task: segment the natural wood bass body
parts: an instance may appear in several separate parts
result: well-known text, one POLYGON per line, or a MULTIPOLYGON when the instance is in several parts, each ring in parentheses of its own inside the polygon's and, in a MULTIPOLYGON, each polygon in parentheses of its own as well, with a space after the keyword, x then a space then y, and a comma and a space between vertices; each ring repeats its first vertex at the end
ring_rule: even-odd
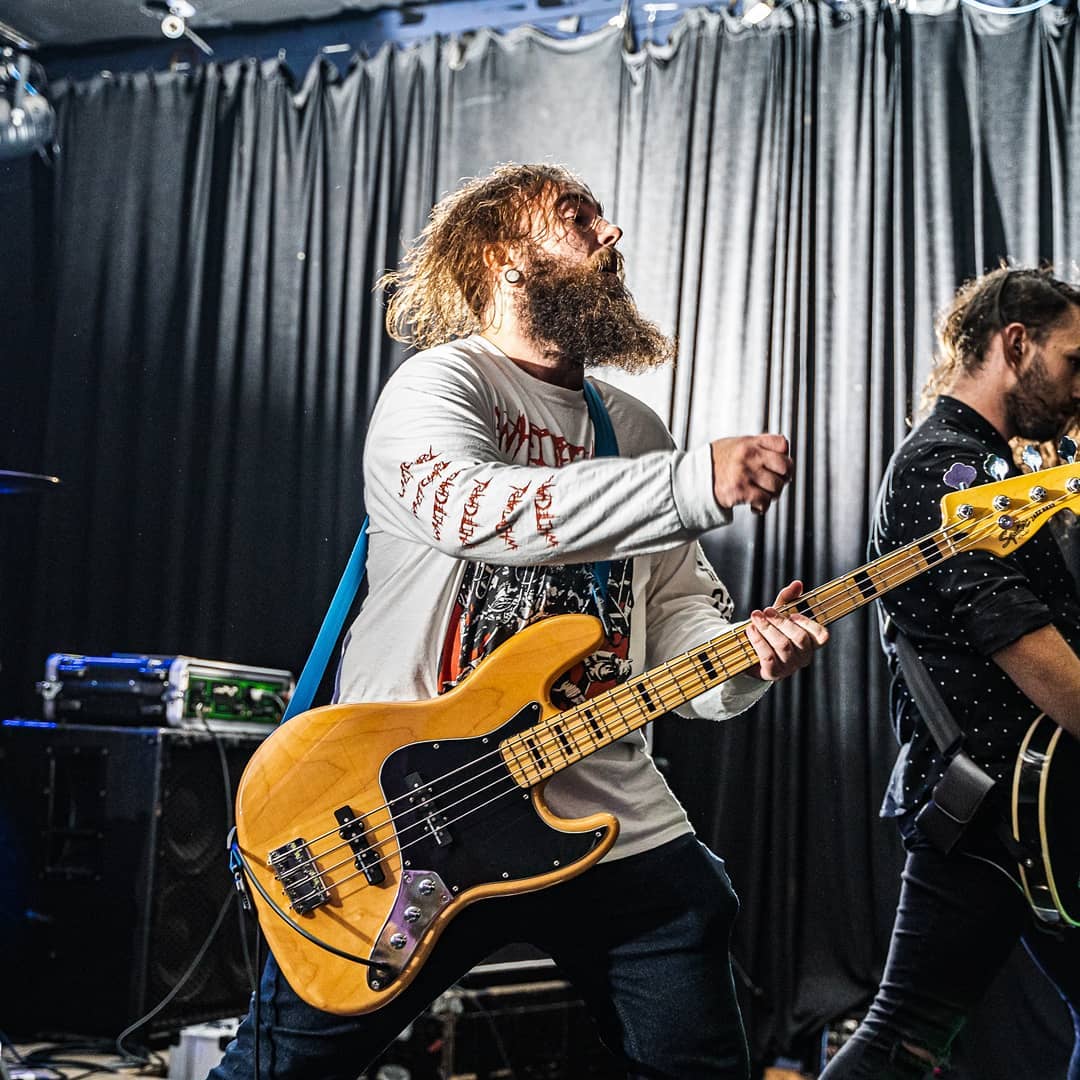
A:
POLYGON ((541 708, 524 714, 522 727, 557 713, 548 696, 553 679, 594 650, 604 638, 598 621, 588 616, 570 615, 543 620, 520 632, 482 663, 465 683, 439 698, 420 702, 338 705, 314 709, 281 726, 263 743, 243 774, 237 797, 237 837, 250 871, 271 896, 281 898, 281 886, 267 860, 267 853, 301 836, 317 851, 337 849, 315 858, 331 893, 329 901, 294 919, 321 941, 349 953, 370 956, 396 905, 402 874, 436 870, 448 890, 402 971, 381 990, 370 986, 366 968, 309 942, 275 914, 257 890, 253 896, 270 949, 296 993, 320 1009, 342 1014, 366 1013, 397 996, 410 982, 450 919, 463 907, 481 898, 535 890, 578 874, 599 860, 615 841, 619 824, 609 813, 572 821, 557 818, 543 802, 543 784, 520 788, 503 765, 496 744, 514 727, 512 719, 537 702, 541 708), (454 770, 465 756, 485 757, 484 774, 471 793, 456 791, 436 802, 436 831, 444 821, 445 845, 410 816, 404 801, 390 808, 400 816, 395 829, 387 812, 371 812, 396 796, 379 785, 385 773, 428 765, 427 784, 454 770), (374 885, 354 866, 353 851, 340 839, 335 811, 348 806, 365 822, 368 845, 382 861, 383 881, 374 885), (398 750, 419 745, 420 753, 403 752, 410 762, 389 771, 384 766, 398 750))
MULTIPOLYGON (((236 848, 267 940, 288 982, 309 1004, 340 1015, 368 1012, 395 998, 411 982, 455 913, 476 900, 539 889, 578 874, 599 860, 615 841, 618 823, 609 813, 570 821, 557 818, 543 802, 543 787, 552 776, 702 693, 755 666, 759 660, 741 624, 576 706, 558 712, 549 695, 556 678, 598 648, 604 638, 598 619, 564 614, 528 626, 494 651, 455 689, 432 701, 328 706, 300 714, 274 732, 255 752, 238 786, 236 848)), ((942 527, 806 594, 785 607, 826 625, 961 552, 979 549, 1005 556, 1024 543, 1061 509, 1080 507, 1080 463, 948 493, 941 499, 942 527)))

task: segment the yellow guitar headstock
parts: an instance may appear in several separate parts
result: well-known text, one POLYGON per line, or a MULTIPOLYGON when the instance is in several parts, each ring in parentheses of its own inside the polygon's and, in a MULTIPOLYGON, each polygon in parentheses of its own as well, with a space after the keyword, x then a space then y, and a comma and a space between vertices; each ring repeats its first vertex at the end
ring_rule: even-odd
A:
POLYGON ((958 550, 986 550, 998 555, 1007 555, 1023 544, 1056 513, 1063 509, 1080 510, 1080 461, 1040 471, 948 493, 941 500, 942 526, 958 550))

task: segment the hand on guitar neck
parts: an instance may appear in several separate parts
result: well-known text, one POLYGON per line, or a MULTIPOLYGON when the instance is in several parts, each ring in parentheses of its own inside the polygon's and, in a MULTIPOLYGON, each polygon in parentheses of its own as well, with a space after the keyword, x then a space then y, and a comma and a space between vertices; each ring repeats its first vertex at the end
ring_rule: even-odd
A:
POLYGON ((759 659, 759 664, 749 669, 749 673, 765 681, 777 681, 790 676, 810 663, 814 651, 828 642, 829 632, 825 627, 792 608, 786 611, 782 609, 796 601, 803 594, 803 582, 796 580, 781 589, 773 606, 751 612, 746 628, 746 634, 759 659))
MULTIPOLYGON (((712 442, 713 493, 718 505, 729 510, 738 505, 748 504, 755 514, 764 514, 792 477, 794 464, 789 454, 789 443, 784 435, 766 433, 760 435, 723 438, 712 442)), ((751 611, 745 633, 760 661, 748 672, 754 676, 770 683, 788 677, 809 664, 815 650, 828 642, 828 632, 822 625, 794 610, 780 610, 799 599, 803 592, 802 581, 794 581, 781 589, 773 606, 751 611)))
MULTIPOLYGON (((418 974, 449 921, 473 902, 542 889, 586 871, 604 856, 615 842, 619 822, 601 808, 587 818, 560 818, 543 802, 545 784, 556 774, 740 673, 754 671, 765 679, 779 679, 805 665, 826 636, 825 626, 966 550, 1009 554, 1036 533, 1058 511, 1080 505, 1080 464, 1041 472, 1038 486, 1020 476, 943 496, 942 527, 806 593, 796 580, 781 590, 773 607, 571 708, 559 710, 549 695, 557 675, 594 653, 604 640, 601 624, 589 615, 569 614, 537 620, 503 643, 457 686, 432 700, 344 703, 308 710, 277 729, 251 757, 238 788, 236 858, 252 884, 260 925, 281 968, 298 994, 315 1007, 346 1016, 373 1011, 401 993, 418 974)), ((1045 686, 1059 678, 1052 657, 1039 677, 1045 686)), ((1031 799, 1026 796, 1016 802, 1025 815, 1031 799)), ((1073 680, 1059 692, 1077 694, 1073 680)))

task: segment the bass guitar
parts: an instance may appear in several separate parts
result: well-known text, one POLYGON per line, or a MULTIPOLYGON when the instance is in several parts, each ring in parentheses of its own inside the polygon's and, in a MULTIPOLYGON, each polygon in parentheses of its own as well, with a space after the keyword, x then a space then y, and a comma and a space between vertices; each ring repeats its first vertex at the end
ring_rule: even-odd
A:
MULTIPOLYGON (((465 906, 480 900, 540 889, 580 874, 601 859, 615 841, 619 822, 607 812, 577 819, 560 819, 544 804, 544 783, 562 770, 759 662, 742 624, 569 710, 559 711, 548 697, 555 678, 602 644, 601 623, 589 615, 564 615, 544 619, 522 630, 483 661, 465 682, 432 701, 329 705, 300 714, 274 731, 253 754, 238 787, 233 866, 247 878, 262 929, 285 977, 301 997, 320 1009, 343 1015, 373 1011, 403 992, 420 970, 446 927, 465 906)), ((1080 463, 945 494, 941 528, 799 598, 787 607, 826 625, 961 552, 979 549, 1005 555, 1019 547, 1057 511, 1080 504, 1080 463)))

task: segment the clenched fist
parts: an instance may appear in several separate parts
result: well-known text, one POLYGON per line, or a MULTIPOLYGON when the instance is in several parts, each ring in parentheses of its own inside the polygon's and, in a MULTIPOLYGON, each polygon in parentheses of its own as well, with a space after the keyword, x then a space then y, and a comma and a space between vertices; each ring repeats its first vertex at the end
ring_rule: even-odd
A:
POLYGON ((724 438, 711 442, 714 497, 720 507, 730 509, 741 504, 749 504, 754 513, 763 514, 789 481, 794 470, 787 438, 779 434, 763 434, 724 438))

